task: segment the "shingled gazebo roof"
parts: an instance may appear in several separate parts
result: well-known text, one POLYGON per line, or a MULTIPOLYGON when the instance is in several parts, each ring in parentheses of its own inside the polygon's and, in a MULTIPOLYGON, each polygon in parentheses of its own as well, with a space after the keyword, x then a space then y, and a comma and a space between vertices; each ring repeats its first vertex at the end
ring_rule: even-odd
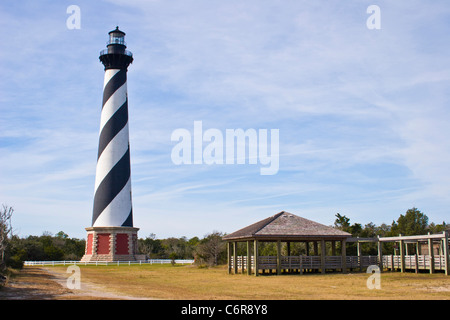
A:
POLYGON ((267 241, 276 240, 291 240, 295 241, 306 240, 319 240, 323 239, 332 240, 341 240, 352 236, 351 234, 295 215, 288 212, 283 211, 274 215, 236 231, 223 237, 223 240, 230 241, 261 240, 267 241))

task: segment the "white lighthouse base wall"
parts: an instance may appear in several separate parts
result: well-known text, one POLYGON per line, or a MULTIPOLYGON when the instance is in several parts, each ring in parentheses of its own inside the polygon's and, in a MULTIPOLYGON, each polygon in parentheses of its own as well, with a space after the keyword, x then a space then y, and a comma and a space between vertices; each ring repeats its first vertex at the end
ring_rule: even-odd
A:
POLYGON ((137 234, 138 228, 128 227, 91 227, 86 228, 87 234, 85 253, 81 260, 82 262, 99 261, 133 261, 138 260, 139 257, 137 247, 137 234))

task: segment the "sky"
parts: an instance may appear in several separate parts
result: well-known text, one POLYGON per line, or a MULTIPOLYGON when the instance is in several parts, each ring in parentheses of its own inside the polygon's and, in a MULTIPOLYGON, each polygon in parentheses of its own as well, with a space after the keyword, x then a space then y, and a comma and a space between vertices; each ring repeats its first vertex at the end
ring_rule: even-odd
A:
POLYGON ((427 215, 431 223, 449 222, 450 192, 450 40, 450 6, 447 0, 425 1, 350 0, 346 1, 256 0, 235 1, 185 0, 162 1, 128 0, 88 1, 3 0, 0 4, 0 24, 2 31, 0 94, 0 203, 14 208, 13 225, 16 234, 23 236, 62 231, 75 238, 86 238, 85 228, 91 225, 104 70, 98 59, 99 52, 107 47, 108 33, 117 26, 126 33, 127 48, 135 58, 128 70, 128 95, 134 225, 142 238, 154 233, 157 238, 202 236, 215 231, 229 233, 284 210, 327 225, 333 225, 336 213, 347 216, 351 223, 389 224, 414 206, 427 215), (177 142, 171 140, 172 133, 180 127, 194 133, 195 121, 201 121, 203 130, 215 129, 223 133, 230 129, 279 130, 279 168, 275 175, 261 175, 261 164, 252 164, 247 158, 244 164, 175 164, 170 155, 177 142), (376 18, 380 28, 369 28, 367 22, 376 18), (372 5, 379 6, 379 16, 366 10, 372 5), (78 17, 69 9, 72 4, 80 8, 78 17))

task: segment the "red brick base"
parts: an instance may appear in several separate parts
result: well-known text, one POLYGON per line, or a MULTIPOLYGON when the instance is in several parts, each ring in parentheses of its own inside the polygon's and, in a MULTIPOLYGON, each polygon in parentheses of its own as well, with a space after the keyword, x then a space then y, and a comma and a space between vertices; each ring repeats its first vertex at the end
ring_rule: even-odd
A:
POLYGON ((85 254, 81 260, 82 261, 132 261, 136 260, 135 256, 138 252, 137 249, 137 234, 138 228, 128 227, 91 227, 86 229, 87 235, 85 254))

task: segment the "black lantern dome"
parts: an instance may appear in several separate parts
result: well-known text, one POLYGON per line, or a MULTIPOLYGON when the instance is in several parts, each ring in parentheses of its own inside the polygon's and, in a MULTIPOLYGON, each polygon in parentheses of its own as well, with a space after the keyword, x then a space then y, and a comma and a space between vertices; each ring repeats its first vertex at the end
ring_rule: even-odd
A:
POLYGON ((127 70, 128 66, 132 63, 133 59, 132 53, 126 49, 125 32, 121 31, 117 25, 116 29, 109 32, 109 40, 107 43, 107 49, 101 50, 99 60, 104 64, 105 70, 110 69, 123 69, 127 70))

